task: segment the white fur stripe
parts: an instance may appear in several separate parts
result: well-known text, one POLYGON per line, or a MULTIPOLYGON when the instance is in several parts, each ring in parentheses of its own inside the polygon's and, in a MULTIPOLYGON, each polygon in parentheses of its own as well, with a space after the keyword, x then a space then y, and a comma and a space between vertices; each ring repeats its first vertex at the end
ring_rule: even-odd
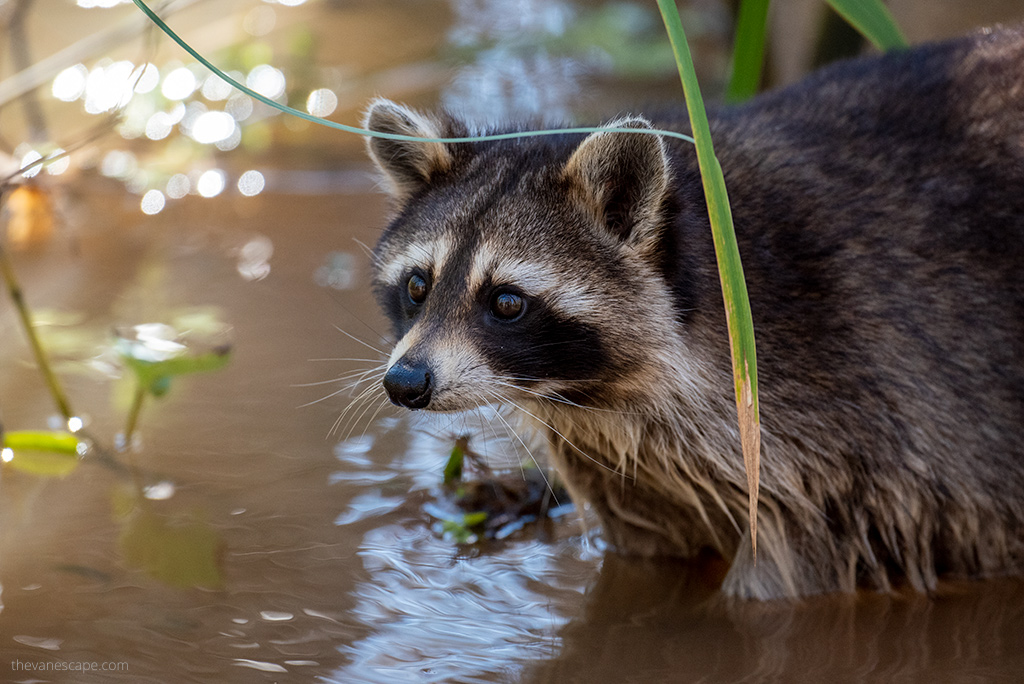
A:
POLYGON ((500 250, 487 242, 478 247, 472 263, 469 280, 470 292, 476 292, 489 279, 496 285, 508 285, 517 287, 529 296, 542 299, 548 305, 566 315, 576 317, 598 312, 602 300, 593 289, 588 279, 577 277, 537 261, 502 255, 500 250))
POLYGON ((381 278, 384 282, 399 285, 409 271, 417 267, 430 274, 435 278, 442 272, 447 261, 453 250, 454 245, 451 236, 444 235, 428 242, 413 243, 405 247, 394 256, 389 257, 389 262, 381 270, 381 278))

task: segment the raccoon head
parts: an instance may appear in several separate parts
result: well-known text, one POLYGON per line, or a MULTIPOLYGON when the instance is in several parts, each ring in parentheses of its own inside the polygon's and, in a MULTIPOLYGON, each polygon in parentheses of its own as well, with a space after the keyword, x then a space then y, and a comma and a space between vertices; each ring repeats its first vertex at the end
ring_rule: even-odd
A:
MULTIPOLYGON (((665 282, 658 272, 658 245, 668 217, 670 166, 662 140, 652 134, 598 132, 588 136, 564 135, 503 141, 454 144, 369 138, 369 153, 384 175, 397 212, 374 250, 374 289, 398 339, 383 382, 392 403, 413 409, 456 411, 491 403, 560 402, 590 406, 610 405, 631 393, 648 391, 659 368, 657 350, 666 350, 673 314, 665 282)), ((467 126, 447 115, 430 117, 383 99, 370 107, 364 123, 368 129, 384 133, 433 138, 467 136, 467 126)), ((651 128, 643 118, 616 120, 610 127, 651 128)))

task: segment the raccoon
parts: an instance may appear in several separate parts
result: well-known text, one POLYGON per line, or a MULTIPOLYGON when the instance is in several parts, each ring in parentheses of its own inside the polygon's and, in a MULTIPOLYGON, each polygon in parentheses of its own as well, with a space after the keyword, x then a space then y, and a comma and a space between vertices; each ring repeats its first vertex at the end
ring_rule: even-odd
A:
MULTIPOLYGON (((711 234, 693 146, 643 131, 654 127, 687 132, 683 113, 651 119, 629 115, 608 125, 638 130, 458 144, 370 139, 368 146, 394 201, 395 213, 374 250, 374 287, 397 338, 382 384, 392 402, 407 408, 451 413, 489 404, 510 404, 547 435, 553 464, 573 493, 596 509, 607 541, 622 553, 690 558, 713 551, 730 564, 721 589, 730 596, 765 599, 903 586, 930 593, 941 575, 976 578, 1022 573, 1024 565, 1024 27, 984 31, 959 39, 833 65, 792 86, 711 115, 712 134, 727 184, 752 307, 758 351, 762 446, 757 562, 748 533, 746 480, 738 436, 725 317, 711 234)), ((433 138, 467 136, 471 126, 448 113, 428 115, 379 99, 368 110, 366 126, 373 131, 433 138)))

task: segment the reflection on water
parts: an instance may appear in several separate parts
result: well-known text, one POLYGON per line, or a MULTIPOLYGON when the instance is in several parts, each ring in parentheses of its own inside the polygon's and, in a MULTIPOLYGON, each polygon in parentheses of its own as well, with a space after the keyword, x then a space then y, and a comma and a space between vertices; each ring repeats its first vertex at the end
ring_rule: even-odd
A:
MULTIPOLYGON (((441 91, 442 104, 475 122, 498 122, 523 119, 556 125, 569 121, 596 103, 603 107, 602 117, 615 110, 602 100, 610 94, 596 87, 602 78, 614 75, 634 77, 652 84, 662 79, 671 84, 677 77, 671 67, 674 63, 658 14, 649 6, 628 2, 609 2, 586 6, 562 0, 450 0, 454 16, 449 35, 450 50, 461 59, 449 84, 441 91)), ((711 5, 690 13, 688 24, 690 38, 713 34, 724 37, 727 27, 715 6, 711 5)), ((656 88, 644 94, 643 104, 658 100, 656 88)))
MULTIPOLYGON (((520 530, 504 540, 467 548, 442 537, 429 514, 454 436, 470 431, 476 448, 504 467, 533 458, 499 423, 474 416, 421 423, 393 410, 370 380, 348 390, 346 384, 381 363, 389 341, 369 292, 367 245, 374 243, 386 211, 357 139, 284 122, 190 64, 176 48, 108 45, 53 67, 35 93, 59 136, 96 125, 99 111, 134 93, 114 134, 79 149, 71 138, 20 146, 32 129, 13 106, 0 108, 0 149, 15 160, 72 148, 70 160, 50 162, 8 206, 7 239, 25 243, 14 264, 86 431, 109 443, 123 427, 132 389, 113 351, 110 331, 147 322, 197 330, 215 317, 232 326, 233 358, 221 371, 177 380, 166 396, 149 401, 139 420, 138 478, 93 454, 62 478, 45 479, 3 468, 0 483, 0 680, 21 682, 353 682, 1012 681, 1024 670, 1024 586, 1015 580, 948 586, 939 597, 863 595, 764 605, 725 602, 715 593, 716 564, 649 563, 604 554, 598 531, 569 518, 520 530), (14 663, 124 663, 125 669, 95 674, 14 669, 14 663), (184 573, 164 574, 169 564, 192 558, 184 573), (374 388, 345 415, 347 403, 367 386, 374 388)), ((443 104, 490 121, 521 115, 557 120, 674 96, 679 91, 652 3, 476 0, 250 4, 208 0, 173 15, 174 24, 243 80, 294 105, 351 123, 373 93, 443 104)), ((0 301, 0 416, 7 429, 45 427, 53 410, 6 297, 0 301)), ((37 0, 32 6, 47 25, 31 34, 37 60, 134 13, 133 7, 87 10, 54 0, 37 0)), ((703 1, 686 16, 694 36, 711 39, 722 29, 723 6, 703 1)), ((722 49, 708 46, 699 63, 715 62, 722 49)))
POLYGON ((505 120, 516 117, 545 118, 550 121, 565 120, 571 112, 571 103, 578 95, 580 89, 579 76, 583 67, 577 59, 550 54, 544 47, 545 43, 564 34, 575 13, 570 3, 554 0, 451 0, 455 20, 449 35, 452 46, 473 52, 474 61, 459 69, 451 85, 443 91, 442 100, 445 105, 473 120, 482 121, 505 120))
MULTIPOLYGON (((351 661, 332 675, 332 681, 517 681, 527 662, 553 657, 558 651, 557 631, 573 616, 600 560, 599 552, 588 536, 580 536, 578 527, 567 525, 555 539, 543 540, 529 537, 485 551, 463 554, 425 525, 422 513, 403 522, 387 524, 388 516, 407 506, 411 495, 419 505, 438 484, 438 477, 452 443, 448 431, 429 420, 410 429, 408 419, 384 421, 383 429, 404 431, 410 436, 406 448, 382 472, 369 457, 373 441, 366 435, 341 443, 336 451, 346 466, 333 479, 362 482, 372 491, 354 498, 335 524, 365 527, 358 553, 367 578, 355 587, 352 615, 374 630, 341 650, 351 661)), ((479 444, 481 451, 504 450, 496 444, 479 444)))
POLYGON ((352 661, 333 675, 338 683, 373 677, 376 681, 474 681, 517 680, 527 662, 554 657, 560 648, 557 632, 574 613, 592 576, 594 559, 582 554, 577 540, 556 543, 534 542, 515 544, 496 554, 463 559, 453 558, 450 544, 439 540, 426 528, 411 529, 400 527, 378 527, 364 536, 360 551, 363 567, 373 578, 356 588, 353 614, 375 630, 342 650, 352 661))
POLYGON ((914 594, 889 596, 867 594, 809 599, 798 603, 731 603, 716 595, 704 581, 684 569, 663 564, 633 562, 610 556, 587 600, 585 616, 570 623, 561 635, 565 641, 559 657, 533 668, 527 681, 544 682, 624 681, 639 682, 681 681, 752 682, 977 682, 1014 681, 1024 660, 1024 612, 1020 581, 994 581, 983 587, 968 584, 947 586, 934 599, 914 594))

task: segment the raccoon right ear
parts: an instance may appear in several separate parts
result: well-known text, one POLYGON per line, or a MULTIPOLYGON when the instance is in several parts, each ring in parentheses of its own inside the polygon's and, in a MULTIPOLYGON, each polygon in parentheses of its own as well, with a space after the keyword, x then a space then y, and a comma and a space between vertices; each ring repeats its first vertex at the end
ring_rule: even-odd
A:
MULTIPOLYGON (((384 174, 389 186, 389 193, 401 202, 427 185, 436 174, 445 172, 453 165, 452 151, 444 143, 398 140, 368 137, 367 145, 370 156, 384 174)), ((364 128, 376 132, 427 138, 445 138, 445 130, 441 123, 413 110, 380 97, 372 102, 364 119, 364 128)))
MULTIPOLYGON (((582 203, 609 232, 625 242, 641 249, 653 247, 660 236, 662 224, 662 207, 670 182, 669 162, 661 137, 654 134, 600 131, 591 134, 577 147, 564 168, 564 174, 576 187, 582 203)), ((652 129, 648 120, 638 117, 630 117, 611 122, 606 128, 652 129)))

